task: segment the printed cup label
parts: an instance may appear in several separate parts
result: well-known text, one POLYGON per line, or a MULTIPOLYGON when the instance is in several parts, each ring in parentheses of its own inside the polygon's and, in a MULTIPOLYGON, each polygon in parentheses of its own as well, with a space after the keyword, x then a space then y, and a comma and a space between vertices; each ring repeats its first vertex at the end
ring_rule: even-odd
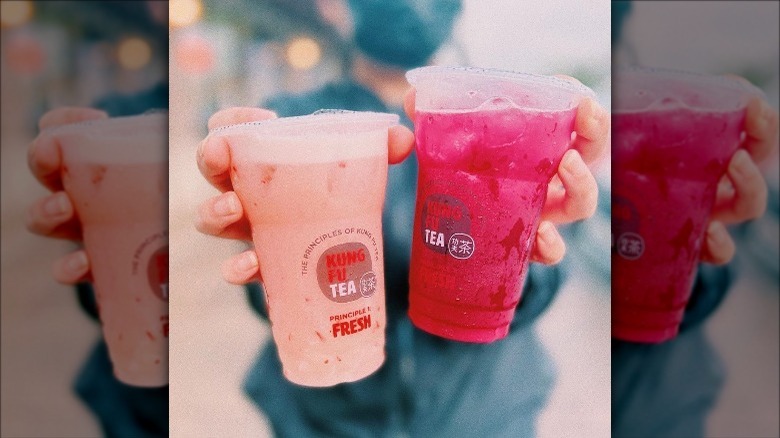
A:
POLYGON ((475 246, 474 239, 469 234, 461 233, 454 233, 450 238, 448 242, 448 252, 453 258, 464 260, 470 258, 473 254, 475 250, 475 246))
MULTIPOLYGON (((299 274, 304 289, 306 306, 320 307, 330 309, 323 314, 311 315, 317 320, 315 333, 318 339, 323 342, 360 334, 366 335, 380 329, 384 320, 383 297, 381 243, 380 228, 373 228, 357 226, 343 226, 325 230, 309 241, 301 257, 299 274), (323 302, 313 298, 311 294, 317 297, 322 296, 329 301, 323 302), (330 302, 339 304, 335 308, 330 302)), ((336 355, 336 362, 340 361, 336 355)))
POLYGON ((629 232, 620 233, 616 243, 617 248, 616 249, 619 255, 624 258, 630 260, 635 260, 641 257, 644 251, 644 239, 638 234, 629 232))
POLYGON ((166 230, 151 235, 144 240, 136 249, 133 255, 131 267, 131 273, 134 275, 140 275, 146 278, 146 283, 148 284, 153 295, 159 299, 167 303, 169 293, 168 284, 169 280, 168 271, 168 231, 166 230))
POLYGON ((464 260, 470 258, 475 252, 475 242, 471 234, 471 219, 469 211, 465 204, 457 198, 442 194, 433 194, 428 196, 423 204, 421 214, 421 236, 426 247, 431 250, 443 254, 448 254, 455 259, 464 260))
MULTIPOLYGON (((139 276, 138 281, 146 283, 155 300, 159 300, 167 304, 162 306, 166 309, 169 298, 169 263, 168 230, 149 235, 136 249, 133 255, 131 267, 131 273, 135 276, 139 276)), ((159 316, 159 325, 155 332, 147 331, 147 336, 153 341, 159 334, 167 339, 169 330, 169 316, 167 310, 159 316)), ((135 299, 137 303, 142 303, 142 297, 138 296, 135 299)))
POLYGON ((329 300, 340 303, 352 302, 362 297, 370 297, 377 290, 377 277, 372 268, 371 254, 364 244, 357 242, 348 242, 328 248, 320 255, 317 267, 317 279, 323 295, 329 300))
POLYGON ((626 198, 618 195, 613 195, 612 209, 613 247, 613 252, 615 252, 621 257, 628 260, 635 260, 640 258, 644 252, 645 248, 645 243, 643 238, 640 233, 640 219, 639 214, 633 202, 626 198))
POLYGON ((371 308, 369 305, 355 310, 329 316, 329 321, 331 325, 330 335, 335 338, 356 334, 372 327, 371 308))
POLYGON ((149 284, 152 291, 161 301, 168 302, 168 279, 169 275, 168 268, 169 259, 168 254, 168 247, 167 245, 156 250, 149 259, 147 267, 147 275, 149 284))

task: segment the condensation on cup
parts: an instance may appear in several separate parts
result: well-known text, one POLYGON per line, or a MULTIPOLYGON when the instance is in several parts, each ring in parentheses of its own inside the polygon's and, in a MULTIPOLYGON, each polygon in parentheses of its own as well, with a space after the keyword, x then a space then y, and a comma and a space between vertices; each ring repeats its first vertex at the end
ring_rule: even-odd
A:
POLYGON ((751 97, 763 95, 759 90, 742 82, 725 77, 651 68, 626 67, 616 70, 613 79, 612 196, 612 337, 628 341, 656 343, 674 338, 677 334, 693 288, 700 256, 719 181, 725 173, 731 158, 740 146, 744 135, 746 107, 751 97))
POLYGON ((384 361, 386 315, 381 217, 387 180, 388 128, 398 123, 398 115, 364 112, 322 111, 312 115, 233 125, 213 131, 209 135, 221 137, 228 144, 232 161, 230 176, 235 191, 250 222, 255 249, 258 256, 273 335, 286 379, 298 385, 321 387, 358 380, 376 371, 384 361))
POLYGON ((566 150, 571 146, 578 103, 585 97, 593 97, 593 92, 585 86, 554 77, 463 67, 425 67, 407 72, 408 81, 416 88, 415 133, 419 170, 410 275, 410 317, 415 326, 427 332, 452 340, 481 343, 492 342, 506 337, 518 304, 548 187, 566 150))
POLYGON ((84 246, 89 260, 102 329, 115 375, 120 381, 133 386, 158 387, 168 384, 168 173, 168 112, 157 112, 136 116, 112 118, 60 126, 44 131, 44 141, 55 141, 61 150, 63 186, 72 203, 82 227, 84 246))

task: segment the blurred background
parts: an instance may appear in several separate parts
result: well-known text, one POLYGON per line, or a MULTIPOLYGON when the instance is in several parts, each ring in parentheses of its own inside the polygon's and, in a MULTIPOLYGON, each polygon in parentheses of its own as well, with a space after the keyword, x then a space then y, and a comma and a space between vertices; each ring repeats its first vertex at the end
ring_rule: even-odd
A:
MULTIPOLYGON (((714 410, 707 420, 707 436, 718 437, 748 436, 753 437, 780 437, 780 384, 778 372, 780 368, 780 328, 778 322, 780 269, 778 265, 780 198, 778 183, 780 179, 779 163, 775 144, 775 154, 765 161, 762 168, 770 190, 767 213, 761 218, 731 229, 737 244, 737 255, 733 263, 737 277, 720 306, 705 323, 705 330, 717 354, 722 358, 725 374, 725 383, 714 410)), ((763 90, 771 106, 777 111, 779 107, 780 74, 778 70, 780 62, 780 3, 757 1, 696 1, 668 2, 634 1, 630 2, 613 2, 613 33, 621 35, 617 41, 613 41, 614 65, 638 64, 648 66, 715 74, 735 74, 746 78, 763 90)))
MULTIPOLYGON (((170 242, 170 288, 175 291, 171 299, 171 364, 170 435, 176 436, 269 436, 268 422, 242 391, 243 381, 260 349, 269 338, 268 326, 250 311, 243 288, 225 284, 219 272, 221 261, 243 249, 242 245, 201 235, 193 227, 197 204, 218 192, 199 175, 195 162, 196 147, 205 136, 208 117, 219 109, 235 106, 257 106, 274 95, 306 93, 351 73, 356 62, 352 40, 353 27, 347 2, 339 0, 220 0, 171 0, 170 5, 170 242)), ((577 225, 581 238, 568 240, 567 271, 571 274, 555 301, 536 327, 555 363, 557 377, 554 391, 538 422, 539 437, 609 436, 610 322, 609 273, 609 193, 602 190, 603 217, 577 225)), ((610 107, 610 6, 608 0, 524 2, 464 0, 452 34, 435 53, 432 64, 489 67, 543 74, 570 74, 594 89, 602 106, 610 107)), ((603 187, 609 187, 608 159, 594 165, 603 187)), ((434 18, 437 10, 420 12, 434 18)))
POLYGON ((72 391, 76 374, 86 360, 88 352, 100 335, 99 326, 80 308, 74 288, 55 283, 50 274, 53 261, 74 248, 73 244, 36 236, 27 231, 24 224, 27 208, 34 200, 49 192, 34 179, 27 166, 27 147, 37 133, 37 119, 47 110, 62 106, 93 106, 96 101, 114 96, 135 94, 167 80, 167 2, 125 1, 87 2, 59 1, 0 1, 0 75, 2 176, 2 286, 0 296, 2 317, 1 401, 2 437, 84 437, 100 435, 98 423, 72 391))

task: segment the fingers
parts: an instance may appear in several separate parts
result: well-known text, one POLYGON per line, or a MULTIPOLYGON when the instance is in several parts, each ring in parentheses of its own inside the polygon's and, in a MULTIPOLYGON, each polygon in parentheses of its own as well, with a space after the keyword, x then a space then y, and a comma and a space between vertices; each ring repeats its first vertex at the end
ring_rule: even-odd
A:
POLYGON ((69 198, 65 192, 60 191, 56 193, 42 198, 35 201, 28 211, 26 222, 27 228, 33 233, 45 236, 73 240, 81 240, 81 231, 79 223, 75 216, 75 211, 69 198))
POLYGON ((414 134, 407 127, 400 125, 397 125, 390 127, 388 138, 388 162, 391 164, 396 164, 401 162, 407 158, 411 152, 414 146, 415 140, 414 134))
POLYGON ((27 151, 27 165, 35 178, 39 181, 47 188, 52 191, 62 190, 62 157, 59 146, 52 136, 44 132, 37 136, 30 145, 27 151))
POLYGON ((108 118, 107 113, 98 109, 79 107, 63 107, 49 111, 41 117, 38 123, 39 130, 43 130, 50 127, 87 121, 108 118))
POLYGON ((404 110, 406 114, 410 120, 414 120, 415 108, 415 98, 416 94, 415 89, 410 87, 404 95, 403 104, 404 110))
POLYGON ((86 279, 90 271, 90 267, 87 255, 83 249, 69 254, 55 261, 53 265, 52 271, 54 279, 60 283, 70 285, 78 283, 86 279))
MULTIPOLYGON (((62 164, 59 146, 51 135, 42 132, 31 144, 28 150, 28 165, 35 177, 45 186, 53 191, 62 190, 62 185, 60 172, 62 164)), ((50 111, 41 117, 38 124, 41 130, 61 125, 99 119, 107 118, 107 114, 102 111, 90 108, 79 108, 65 107, 50 111)))
MULTIPOLYGON (((230 171, 231 159, 228 145, 223 138, 217 135, 209 135, 201 143, 197 152, 197 163, 199 169, 208 182, 222 192, 232 190, 232 185, 230 179, 230 171)), ((210 130, 234 124, 270 119, 276 117, 275 113, 261 108, 236 107, 222 110, 212 115, 208 122, 208 126, 210 130)))
POLYGON ((253 107, 234 107, 218 111, 209 118, 208 123, 208 129, 211 130, 230 125, 276 118, 276 114, 272 111, 266 109, 253 107))
POLYGON ((592 98, 587 98, 580 102, 575 121, 575 130, 576 136, 571 147, 579 152, 586 163, 590 163, 601 157, 607 149, 609 142, 610 114, 592 98))
POLYGON ((747 152, 743 150, 738 150, 731 159, 726 175, 727 181, 722 182, 718 188, 718 193, 715 206, 713 210, 713 219, 729 224, 736 223, 759 217, 765 212, 767 201, 767 189, 766 184, 760 171, 747 152))
POLYGON ((724 224, 720 222, 714 221, 709 224, 705 237, 705 241, 702 250, 701 260, 705 262, 717 265, 721 265, 729 262, 734 257, 736 249, 735 244, 728 232, 724 224))
POLYGON ((197 164, 201 173, 209 183, 221 191, 224 192, 232 190, 232 184, 230 178, 230 174, 231 158, 228 144, 223 137, 208 135, 201 143, 197 152, 197 164))
POLYGON ((199 206, 196 227, 199 231, 205 234, 232 239, 251 240, 251 231, 249 223, 245 216, 240 202, 235 192, 230 191, 209 199, 204 202, 199 206))
POLYGON ((28 166, 35 178, 51 191, 57 191, 63 188, 61 175, 62 161, 60 148, 53 136, 44 131, 35 138, 28 149, 28 166))
MULTIPOLYGON (((590 163, 601 157, 606 150, 609 144, 609 138, 610 114, 592 98, 586 98, 581 101, 578 107, 575 122, 575 128, 576 136, 573 144, 573 148, 579 151, 586 163, 590 163)), ((578 79, 568 75, 559 74, 554 76, 576 84, 582 84, 578 79)))
POLYGON ((565 243, 554 225, 548 221, 542 221, 538 227, 535 244, 531 256, 532 261, 542 263, 546 265, 554 265, 560 262, 564 257, 566 250, 565 243))
POLYGON ((242 285, 255 280, 259 280, 259 262, 256 254, 254 250, 249 250, 232 257, 224 262, 222 266, 222 274, 224 279, 231 284, 242 285))
POLYGON ((778 145, 778 113, 763 99, 759 97, 755 97, 749 102, 746 113, 745 126, 746 137, 742 147, 747 150, 756 162, 760 162, 767 158, 778 145))
POLYGON ((579 154, 576 150, 569 150, 564 155, 559 166, 557 175, 562 185, 550 184, 545 204, 542 213, 542 219, 558 224, 571 222, 587 218, 593 215, 597 207, 598 193, 598 188, 595 178, 579 154))

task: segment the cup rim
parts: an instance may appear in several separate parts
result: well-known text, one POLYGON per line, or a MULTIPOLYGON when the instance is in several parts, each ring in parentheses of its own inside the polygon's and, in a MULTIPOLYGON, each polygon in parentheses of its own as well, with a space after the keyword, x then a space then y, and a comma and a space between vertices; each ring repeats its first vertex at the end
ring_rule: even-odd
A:
POLYGON ((161 109, 152 109, 140 114, 94 119, 58 125, 50 127, 44 130, 51 133, 62 134, 72 130, 79 130, 83 127, 92 127, 96 125, 106 127, 117 127, 134 120, 151 120, 160 116, 164 116, 166 122, 168 121, 169 113, 168 109, 163 108, 161 109))
MULTIPOLYGON (((621 74, 637 75, 650 74, 660 78, 673 79, 701 86, 716 86, 721 89, 727 89, 732 92, 742 93, 740 106, 725 108, 710 108, 703 106, 692 105, 682 102, 678 105, 672 106, 659 106, 654 103, 645 108, 635 109, 626 109, 614 104, 612 110, 613 114, 635 114, 653 112, 662 112, 683 109, 708 113, 727 113, 744 110, 747 105, 749 96, 753 95, 766 100, 766 95, 763 90, 751 83, 730 78, 726 76, 671 68, 636 65, 622 65, 613 69, 613 81, 621 74)), ((617 87, 613 87, 613 97, 617 87)))
MULTIPOLYGON (((321 109, 310 114, 297 116, 283 117, 235 124, 218 127, 210 130, 209 134, 219 134, 250 129, 254 133, 273 135, 274 134, 289 136, 311 135, 305 130, 319 127, 329 126, 336 123, 349 123, 357 125, 363 123, 367 126, 388 128, 399 123, 400 118, 397 114, 367 111, 356 111, 337 109, 321 109)), ((356 132, 362 132, 359 128, 356 132)))
POLYGON ((508 70, 465 66, 426 66, 407 71, 406 76, 408 82, 414 86, 426 77, 441 75, 455 75, 477 77, 510 81, 520 84, 551 87, 557 90, 567 92, 575 96, 595 98, 596 94, 593 90, 581 83, 568 81, 556 76, 517 72, 508 70))

